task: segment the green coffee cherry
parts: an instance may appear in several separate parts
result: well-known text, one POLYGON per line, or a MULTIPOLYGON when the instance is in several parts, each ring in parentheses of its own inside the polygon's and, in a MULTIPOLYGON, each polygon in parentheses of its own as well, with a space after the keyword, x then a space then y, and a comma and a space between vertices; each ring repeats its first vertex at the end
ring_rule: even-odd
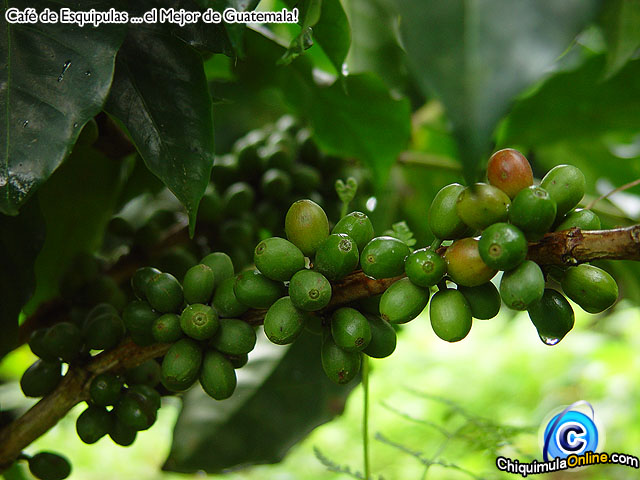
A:
POLYGON ((317 248, 326 238, 329 234, 329 226, 327 216, 323 209, 316 203, 310 200, 307 199, 294 202, 289 209, 285 218, 285 232, 288 239, 302 251, 305 256, 312 256, 315 252, 317 248))
POLYGON ((92 403, 99 406, 106 406, 115 405, 120 398, 123 386, 123 381, 118 377, 109 373, 103 373, 96 376, 91 382, 89 392, 92 403))
POLYGON ((505 192, 510 198, 514 198, 519 192, 533 184, 533 174, 531 166, 525 156, 517 150, 508 148, 496 152, 490 157, 487 167, 487 175, 489 183, 494 186, 505 192))
POLYGON ((237 384, 237 377, 232 363, 219 352, 213 350, 209 350, 205 353, 200 376, 200 383, 203 389, 208 395, 217 400, 222 400, 230 397, 233 393, 237 384))
POLYGON ((523 233, 515 226, 505 223, 496 223, 486 228, 483 232, 478 244, 479 253, 485 264, 491 268, 499 270, 510 270, 514 268, 525 260, 528 249, 528 243, 523 233))
POLYGON ((43 342, 46 350, 56 357, 62 358, 66 362, 70 362, 77 358, 83 346, 83 341, 81 332, 78 326, 70 322, 61 322, 49 327, 43 338, 43 342))
POLYGON ((243 367, 244 366, 248 363, 248 354, 245 354, 241 355, 226 355, 226 357, 231 363, 234 369, 238 369, 243 367))
POLYGON ((28 460, 29 469, 31 474, 35 477, 41 480, 62 480, 68 477, 71 472, 71 466, 66 457, 50 452, 39 452, 28 460))
POLYGON ((289 293, 292 303, 295 307, 305 311, 317 311, 327 306, 331 300, 332 290, 330 282, 320 273, 309 270, 303 270, 296 273, 292 278, 289 285, 289 293))
POLYGON ((213 165, 211 178, 215 184, 215 186, 221 190, 227 187, 237 180, 239 176, 238 161, 236 155, 232 154, 215 156, 213 165))
POLYGON ((329 379, 338 384, 346 384, 356 377, 361 368, 361 358, 362 354, 358 351, 348 352, 338 347, 331 336, 327 336, 324 340, 321 352, 321 361, 323 369, 329 379))
POLYGON ((279 298, 284 295, 285 289, 282 283, 270 279, 265 276, 256 270, 250 270, 242 272, 236 276, 233 290, 236 298, 241 303, 249 307, 257 309, 267 309, 279 298))
POLYGON ((199 304, 192 304, 185 308, 180 317, 180 325, 183 332, 188 336, 197 340, 205 340, 211 338, 217 331, 220 324, 217 313, 213 308, 207 305, 199 304))
POLYGON ((535 239, 542 234, 547 232, 551 227, 556 217, 556 204, 547 191, 538 186, 530 186, 523 189, 515 196, 509 209, 509 221, 514 225, 519 228, 527 235, 535 239))
POLYGON ((255 193, 252 187, 248 184, 244 182, 238 182, 229 186, 223 195, 222 199, 224 212, 229 216, 237 216, 241 213, 249 211, 254 203, 255 193))
POLYGON ((403 278, 391 285, 382 295, 380 302, 380 316, 385 320, 391 323, 399 324, 409 322, 418 316, 424 309, 429 301, 430 293, 430 289, 417 286, 408 278, 403 278))
POLYGON ((370 220, 366 214, 355 210, 339 220, 331 232, 333 234, 345 234, 355 241, 358 251, 361 251, 365 246, 374 236, 374 229, 370 220))
POLYGON ((360 311, 364 313, 368 313, 374 315, 379 315, 380 303, 382 296, 382 294, 372 296, 363 298, 357 301, 357 306, 360 311))
POLYGON ((240 316, 247 311, 249 307, 239 302, 234 293, 235 277, 231 277, 224 280, 219 286, 214 293, 212 304, 221 318, 227 318, 240 316))
POLYGON ((544 276, 540 268, 535 262, 529 261, 525 261, 516 268, 503 274, 500 285, 500 295, 505 304, 511 309, 523 311, 539 301, 542 297, 545 283, 544 276))
POLYGON ((197 259, 193 253, 186 247, 178 246, 179 247, 174 247, 161 254, 155 261, 157 267, 162 271, 172 275, 178 280, 182 281, 187 272, 193 265, 197 264, 197 259))
POLYGON ((443 278, 446 273, 446 263, 440 255, 433 251, 427 248, 423 248, 413 251, 407 258, 405 262, 405 272, 408 278, 416 285, 422 287, 429 287, 437 284, 443 278))
POLYGON ((582 230, 597 230, 601 229, 601 222, 597 214, 590 210, 582 209, 577 209, 568 213, 561 219, 561 223, 555 228, 555 231, 561 231, 576 227, 582 230))
POLYGON ((124 375, 126 382, 129 386, 136 385, 146 385, 150 387, 154 387, 160 383, 161 375, 161 368, 159 363, 153 359, 150 359, 133 368, 126 371, 124 375))
POLYGON ((371 329, 366 317, 357 310, 349 307, 343 307, 334 311, 331 318, 331 334, 336 345, 342 349, 349 352, 355 352, 363 350, 371 340, 371 329))
POLYGON ((225 279, 233 278, 234 274, 234 269, 232 261, 228 255, 222 252, 213 252, 202 259, 200 263, 209 266, 214 273, 214 288, 217 288, 225 279))
POLYGON ((160 343, 173 343, 183 337, 183 331, 180 324, 180 316, 172 313, 167 313, 157 318, 152 325, 151 331, 154 340, 160 343))
POLYGON ((303 330, 311 315, 309 313, 299 309, 294 306, 289 295, 279 299, 270 307, 265 316, 264 321, 264 330, 266 335, 271 342, 280 345, 284 345, 289 344, 296 340, 303 330))
POLYGON ((161 273, 153 276, 147 283, 145 291, 148 302, 155 310, 161 313, 177 312, 183 303, 184 299, 183 291, 182 287, 176 278, 172 275, 168 273, 161 273))
POLYGON ((161 380, 163 384, 168 390, 176 392, 186 390, 197 380, 202 360, 202 351, 200 347, 194 340, 185 338, 172 345, 165 356, 162 363, 162 376, 161 380))
POLYGON ((46 395, 53 391, 59 383, 62 378, 61 369, 61 364, 59 360, 51 362, 40 359, 31 365, 24 373, 21 378, 20 383, 21 388, 25 396, 30 397, 41 397, 46 395))
POLYGON ((557 218, 559 218, 578 204, 583 198, 586 188, 586 181, 584 176, 580 169, 571 165, 560 165, 551 169, 543 178, 540 186, 545 189, 556 203, 557 207, 557 218))
POLYGON ((126 333, 124 324, 119 315, 112 313, 103 313, 96 316, 89 315, 84 323, 82 330, 82 334, 84 341, 86 347, 93 350, 103 350, 110 349, 116 346, 124 337, 126 333))
POLYGON ((291 171, 292 185, 294 190, 303 194, 308 194, 318 188, 322 182, 322 178, 317 169, 309 165, 301 164, 295 164, 291 171))
POLYGON ((206 188, 205 193, 201 200, 198 208, 197 217, 199 221, 215 224, 221 220, 223 206, 221 197, 213 184, 209 184, 206 188))
POLYGON ((213 271, 210 267, 204 264, 199 264, 190 268, 186 273, 183 282, 184 301, 189 304, 200 303, 208 303, 213 293, 215 284, 215 279, 213 271))
POLYGON ((566 272, 561 283, 564 293, 584 310, 589 313, 600 313, 613 305, 618 297, 618 287, 614 278, 607 272, 597 267, 590 265, 583 264, 575 267, 570 267, 566 272))
POLYGON ((455 183, 443 187, 436 195, 431 204, 428 214, 428 219, 429 227, 436 238, 444 240, 451 240, 464 237, 470 233, 468 227, 458 215, 456 210, 458 197, 465 187, 459 184, 455 183))
POLYGON ((496 316, 499 312, 501 305, 501 298, 497 288, 490 282, 474 287, 470 287, 458 286, 458 290, 462 293, 470 306, 473 317, 482 320, 487 320, 496 316))
POLYGON ((510 199, 508 195, 498 188, 484 183, 477 183, 464 189, 460 194, 457 200, 456 211, 458 216, 465 224, 474 229, 478 230, 482 230, 492 224, 506 221, 510 204, 510 199))
POLYGON ((370 326, 371 334, 371 339, 367 347, 362 350, 363 353, 373 358, 384 358, 390 355, 395 351, 397 340, 397 335, 395 329, 386 321, 376 315, 365 314, 370 326))
POLYGON ((137 344, 143 346, 151 344, 154 342, 151 330, 153 324, 158 317, 158 315, 146 301, 133 301, 126 306, 123 312, 122 319, 133 341, 137 344))
POLYGON ((159 392, 155 389, 147 385, 141 384, 130 386, 127 392, 127 395, 132 395, 138 400, 143 407, 151 411, 157 411, 161 405, 161 397, 159 392))
POLYGON ((221 352, 230 355, 240 355, 247 354, 254 349, 256 342, 256 334, 254 328, 244 321, 237 319, 221 319, 219 328, 209 344, 221 352))
POLYGON ((319 245, 314 258, 314 269, 324 275, 328 280, 333 281, 339 280, 355 269, 359 260, 359 255, 358 248, 354 240, 346 234, 330 234, 323 243, 319 245))
POLYGON ((55 361, 58 359, 55 355, 48 351, 46 343, 44 342, 44 338, 48 329, 46 328, 41 328, 32 332, 29 339, 29 346, 33 354, 42 359, 48 361, 55 361))
POLYGON ((541 339, 546 345, 555 345, 573 328, 575 320, 574 312, 570 304, 562 294, 552 289, 545 289, 541 300, 530 306, 528 310, 529 317, 536 328, 541 339))
POLYGON ((114 409, 117 420, 127 427, 134 430, 139 431, 145 430, 151 427, 155 421, 157 416, 157 411, 147 402, 145 397, 137 393, 127 392, 120 400, 114 409))
POLYGON ((111 429, 108 433, 113 442, 121 446, 129 446, 134 443, 138 432, 134 429, 126 425, 116 417, 115 410, 111 412, 112 418, 113 416, 111 429))
POLYGON ((276 237, 271 237, 260 242, 256 247, 254 253, 254 262, 259 271, 269 279, 279 281, 289 281, 293 274, 305 268, 305 261, 303 253, 292 243, 282 238, 276 237))
POLYGON ((437 292, 433 297, 430 304, 430 318, 432 327, 437 336, 446 341, 451 342, 456 342, 465 338, 471 329, 472 323, 472 312, 469 304, 463 294, 459 291, 451 289, 445 289, 437 292))
POLYGON ((286 172, 278 168, 269 168, 263 175, 261 179, 261 192, 267 197, 273 199, 283 199, 287 197, 292 187, 292 180, 290 175, 286 172))
POLYGON ((479 241, 469 236, 468 238, 456 240, 453 244, 448 247, 444 255, 444 259, 447 265, 447 273, 456 284, 471 287, 481 285, 491 280, 498 271, 487 266, 480 256, 478 245, 479 241))
POLYGON ((79 437, 84 443, 91 444, 95 443, 108 433, 112 427, 112 418, 104 407, 98 406, 90 406, 81 413, 76 422, 76 431, 79 437))
POLYGON ((410 248, 403 242, 396 238, 388 236, 380 236, 372 239, 363 249, 360 256, 360 262, 363 272, 367 275, 375 279, 390 278, 401 275, 404 271, 404 264, 405 260, 411 252, 410 248))
POLYGON ((146 294, 145 292, 148 284, 152 277, 156 275, 161 273, 158 269, 151 267, 142 267, 137 270, 131 279, 131 283, 134 293, 139 300, 146 300, 146 294))

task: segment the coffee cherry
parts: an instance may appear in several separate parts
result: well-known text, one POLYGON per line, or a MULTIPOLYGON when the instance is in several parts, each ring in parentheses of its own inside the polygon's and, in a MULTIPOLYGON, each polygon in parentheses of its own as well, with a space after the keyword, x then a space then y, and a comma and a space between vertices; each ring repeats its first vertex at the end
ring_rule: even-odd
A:
POLYGON ((183 281, 184 301, 189 304, 200 303, 208 303, 213 293, 215 284, 215 277, 212 269, 208 266, 204 264, 199 264, 190 268, 186 273, 183 281))
POLYGON ((129 386, 138 385, 146 385, 150 387, 154 387, 160 383, 161 375, 161 368, 159 363, 152 358, 125 372, 125 378, 126 382, 129 386))
POLYGON ((461 340, 466 337, 470 330, 472 325, 472 312, 468 302, 460 291, 449 289, 445 289, 437 292, 431 300, 429 313, 432 327, 437 336, 446 341, 451 342, 456 342, 461 340))
POLYGON ((527 235, 535 239, 550 229, 556 217, 556 204, 547 191, 541 187, 535 186, 530 186, 523 189, 517 194, 513 200, 509 210, 509 221, 520 229, 527 235))
POLYGON ((305 256, 312 256, 315 252, 317 248, 325 239, 329 234, 329 228, 327 216, 322 208, 316 203, 308 199, 295 201, 289 209, 285 218, 285 232, 288 239, 302 251, 305 256))
POLYGON ((354 270, 358 263, 359 259, 358 247, 353 239, 347 235, 342 233, 329 235, 323 243, 319 245, 315 255, 314 264, 314 269, 323 274, 328 280, 333 281, 339 280, 354 270))
POLYGON ((397 340, 397 335, 393 327, 386 321, 376 315, 365 314, 370 326, 371 334, 371 339, 368 345, 361 351, 365 354, 373 358, 383 358, 389 356, 395 351, 397 340))
POLYGON ((447 249, 444 255, 445 262, 447 263, 447 273, 456 284, 471 287, 483 284, 491 280, 497 271, 487 266, 480 256, 478 245, 479 241, 470 237, 458 240, 451 245, 447 249))
POLYGON ((207 305, 199 304, 193 304, 186 307, 180 316, 180 325, 183 332, 188 336, 197 340, 205 340, 213 337, 219 328, 219 321, 217 313, 214 309, 207 305))
POLYGON ((361 353, 357 351, 352 352, 348 352, 337 346, 332 337, 328 335, 324 340, 321 351, 321 361, 323 369, 329 379, 338 384, 346 384, 356 377, 361 368, 361 353))
POLYGON ((355 241, 358 251, 361 251, 365 246, 374 236, 374 229, 370 220, 366 214, 358 211, 354 211, 340 219, 331 232, 333 234, 345 234, 355 241))
POLYGON ((231 258, 226 254, 222 252, 213 252, 202 259, 200 263, 209 266, 214 273, 214 288, 216 288, 225 280, 234 276, 234 267, 231 258))
POLYGON ((129 446, 134 443, 138 432, 134 429, 126 425, 121 421, 117 417, 114 409, 111 413, 112 419, 112 424, 111 429, 108 433, 113 442, 121 446, 129 446))
POLYGON ((136 431, 140 431, 145 430, 151 427, 157 418, 157 411, 150 403, 146 397, 137 393, 128 391, 122 397, 114 409, 117 421, 120 422, 127 427, 136 431))
POLYGON ((30 472, 33 476, 41 480, 62 480, 68 477, 71 472, 71 466, 68 460, 63 456, 50 452, 40 452, 29 459, 28 463, 30 472))
POLYGON ((162 383, 168 390, 176 392, 186 390, 197 380, 202 360, 202 351, 200 346, 194 340, 185 338, 180 340, 171 346, 165 356, 162 363, 162 383))
POLYGON ((568 213, 564 216, 558 226, 556 226, 555 231, 561 231, 576 227, 582 230, 597 230, 601 229, 601 222, 598 216, 593 211, 584 209, 577 209, 568 213))
POLYGON ((114 313, 104 313, 97 315, 93 315, 90 313, 84 323, 82 330, 85 345, 88 349, 97 350, 103 350, 110 349, 116 346, 124 337, 126 333, 124 324, 120 316, 114 313))
POLYGON ((419 315, 425 308, 429 300, 430 294, 430 290, 413 284, 409 278, 403 278, 391 285, 383 294, 380 301, 380 316, 385 320, 391 323, 398 324, 409 322, 419 315))
POLYGON ((296 340, 303 330, 305 325, 311 315, 303 310, 296 308, 293 304, 290 297, 286 296, 279 299, 270 307, 265 316, 264 321, 264 330, 266 335, 271 342, 280 345, 284 345, 289 344, 296 340))
POLYGON ((213 224, 217 223, 221 220, 222 216, 223 203, 220 195, 213 184, 208 184, 199 205, 197 215, 198 221, 201 221, 213 224))
POLYGON ((168 313, 161 316, 154 321, 151 329, 154 340, 160 343, 173 343, 183 337, 183 331, 180 324, 180 316, 172 313, 168 313))
POLYGON ((510 198, 514 198, 521 190, 533 184, 533 174, 531 166, 525 156, 517 150, 508 148, 496 152, 490 157, 487 167, 487 175, 489 183, 494 186, 505 192, 510 198))
POLYGON ((305 311, 314 311, 319 310, 327 306, 331 298, 332 292, 331 283, 320 273, 308 270, 303 270, 296 273, 292 278, 289 285, 289 293, 292 303, 295 307, 305 311))
POLYGON ((460 194, 457 200, 456 211, 458 216, 465 224, 474 229, 481 230, 497 222, 503 222, 507 220, 508 210, 510 203, 510 197, 501 190, 494 186, 482 183, 477 183, 464 189, 460 194))
POLYGON ((214 350, 209 350, 205 353, 200 376, 200 383, 203 389, 208 395, 217 400, 222 400, 230 397, 233 393, 237 384, 237 379, 235 371, 231 362, 220 353, 214 350))
POLYGON ((131 283, 134 293, 139 300, 146 300, 146 296, 145 292, 148 284, 151 279, 156 275, 162 273, 158 269, 150 267, 142 267, 137 270, 131 279, 131 283))
POLYGON ((256 334, 254 328, 244 321, 237 319, 221 319, 219 328, 211 340, 209 344, 221 352, 230 355, 240 355, 247 354, 254 349, 256 342, 256 334))
POLYGON ((21 378, 20 383, 21 388, 25 396, 30 397, 41 397, 46 395, 53 391, 59 383, 62 377, 61 370, 61 362, 58 360, 51 362, 40 359, 31 365, 24 373, 21 378))
POLYGON ((368 313, 374 315, 379 315, 380 305, 382 294, 372 296, 363 298, 357 301, 357 309, 364 313, 368 313))
POLYGON ((526 257, 528 249, 528 243, 523 233, 515 226, 505 223, 496 223, 486 228, 483 232, 478 244, 479 253, 485 264, 491 268, 502 270, 511 270, 524 261, 526 257))
POLYGON ((504 273, 500 285, 500 295, 505 304, 511 309, 523 311, 527 309, 542 298, 545 283, 544 276, 539 266, 535 263, 531 261, 525 261, 513 270, 504 273))
POLYGON ((438 192, 433 200, 429 209, 428 218, 429 227, 436 238, 443 240, 452 240, 464 237, 470 234, 470 229, 457 214, 457 205, 458 197, 465 187, 459 184, 455 183, 444 187, 438 192))
POLYGON ((309 165, 303 164, 295 164, 292 168, 291 172, 292 184, 293 190, 306 195, 315 190, 319 187, 323 179, 317 169, 309 165))
POLYGON ((184 299, 183 291, 182 287, 176 278, 172 275, 168 273, 161 273, 153 276, 147 283, 145 291, 146 296, 149 303, 157 312, 164 313, 177 312, 183 303, 184 299))
POLYGON ((571 165, 560 165, 551 169, 542 180, 540 186, 545 189, 556 203, 557 207, 557 218, 559 218, 577 205, 582 199, 584 195, 586 187, 586 181, 584 175, 578 168, 571 165))
POLYGON ((154 341, 151 330, 153 324, 158 317, 158 315, 147 302, 141 301, 133 301, 125 307, 122 318, 128 332, 135 343, 141 346, 151 345, 154 341))
POLYGON ((92 403, 99 406, 106 406, 115 405, 120 398, 123 386, 123 381, 118 377, 110 373, 103 373, 96 376, 91 382, 89 392, 92 403))
POLYGON ((232 154, 227 154, 225 155, 219 155, 215 157, 212 169, 212 174, 211 176, 216 187, 221 191, 239 179, 239 174, 238 161, 236 155, 232 154))
POLYGON ((239 316, 246 312, 249 307, 239 302, 234 293, 235 278, 231 277, 224 280, 215 291, 212 302, 213 307, 215 308, 221 318, 230 318, 239 316))
POLYGON ((473 317, 482 320, 487 320, 495 317, 499 312, 501 305, 501 298, 497 288, 490 282, 473 287, 458 286, 458 290, 463 294, 469 305, 473 317))
POLYGON ((530 306, 528 310, 529 317, 536 328, 541 339, 546 345, 555 345, 573 328, 575 320, 574 312, 570 304, 562 294, 552 289, 545 289, 541 300, 530 306))
POLYGON ((292 186, 292 180, 290 175, 286 172, 278 168, 269 168, 263 175, 261 181, 261 190, 265 197, 277 200, 286 198, 291 190, 292 186))
POLYGON ((178 280, 182 281, 187 272, 193 265, 197 264, 197 259, 193 253, 188 248, 179 246, 178 247, 174 247, 161 254, 155 261, 156 266, 162 271, 172 275, 178 280))
POLYGON ((248 363, 248 354, 243 354, 241 355, 226 355, 226 357, 230 362, 235 370, 243 367, 244 366, 248 363))
POLYGON ((76 422, 76 431, 79 437, 84 443, 91 444, 95 443, 108 433, 112 427, 112 418, 104 407, 98 406, 90 406, 81 413, 76 422))
POLYGON ((77 358, 83 346, 82 334, 78 326, 70 322, 60 322, 50 327, 45 334, 43 338, 43 342, 46 350, 56 357, 62 358, 63 361, 70 362, 77 358))
POLYGON ((369 323, 365 317, 358 311, 349 307, 338 308, 332 315, 331 320, 331 334, 337 346, 346 351, 351 352, 361 351, 368 345, 371 339, 371 331, 369 323))
POLYGON ((435 285, 443 278, 446 273, 446 263, 444 259, 435 252, 427 248, 422 248, 411 253, 407 258, 405 262, 405 272, 407 276, 416 286, 427 287, 435 285))
POLYGON ((254 262, 259 271, 269 279, 279 281, 289 281, 294 273, 305 268, 305 261, 303 253, 292 243, 282 238, 276 237, 271 237, 260 242, 256 247, 254 251, 254 262))
POLYGON ((593 314, 602 312, 613 305, 618 297, 618 287, 614 278, 607 272, 597 267, 590 265, 583 264, 575 267, 570 267, 566 272, 561 282, 562 288, 565 294, 587 312, 593 314))
POLYGON ((279 298, 284 295, 285 290, 283 284, 268 278, 256 270, 251 270, 242 272, 236 276, 234 287, 234 294, 239 302, 249 307, 257 309, 267 309, 279 298))
POLYGON ((48 361, 57 361, 57 356, 48 351, 46 343, 44 342, 44 338, 48 329, 46 328, 41 328, 32 332, 29 339, 29 346, 33 354, 42 359, 48 361))
POLYGON ((404 264, 405 260, 411 252, 410 248, 402 241, 396 238, 388 236, 380 236, 372 239, 363 249, 360 256, 360 262, 363 272, 367 275, 375 279, 390 278, 401 275, 404 271, 404 264))
POLYGON ((242 182, 238 182, 229 186, 223 195, 222 201, 225 214, 230 217, 236 217, 245 212, 249 211, 253 204, 255 197, 255 193, 252 187, 248 183, 242 182))

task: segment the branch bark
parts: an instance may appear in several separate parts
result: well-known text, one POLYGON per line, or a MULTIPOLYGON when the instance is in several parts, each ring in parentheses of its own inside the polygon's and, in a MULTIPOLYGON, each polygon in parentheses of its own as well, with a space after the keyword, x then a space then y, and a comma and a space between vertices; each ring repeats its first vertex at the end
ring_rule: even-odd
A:
MULTIPOLYGON (((0 431, 0 472, 13 463, 24 448, 55 425, 72 407, 88 398, 88 389, 92 379, 97 375, 107 371, 122 372, 152 358, 162 356, 170 346, 165 343, 140 348, 129 340, 112 350, 101 353, 84 365, 73 366, 53 392, 42 399, 23 415, 0 431)), ((640 225, 630 227, 597 231, 582 231, 577 228, 545 235, 539 242, 530 244, 528 258, 541 265, 574 265, 595 260, 611 259, 640 260, 640 225)), ((324 314, 338 307, 357 300, 382 293, 402 276, 389 279, 373 280, 357 270, 333 286, 333 295, 330 305, 318 314, 324 314)), ((252 325, 262 324, 266 310, 250 310, 241 318, 252 325)), ((438 249, 441 254, 446 248, 438 249)))

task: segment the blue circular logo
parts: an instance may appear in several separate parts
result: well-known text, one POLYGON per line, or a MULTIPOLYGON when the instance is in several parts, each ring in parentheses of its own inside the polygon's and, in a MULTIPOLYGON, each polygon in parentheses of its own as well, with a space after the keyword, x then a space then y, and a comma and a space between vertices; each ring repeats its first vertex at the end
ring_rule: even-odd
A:
POLYGON ((587 402, 583 401, 575 403, 553 417, 548 423, 544 432, 543 457, 545 462, 555 458, 566 458, 571 455, 580 455, 586 452, 595 452, 599 443, 598 429, 595 423, 593 407, 587 402), (581 405, 586 405, 591 413, 591 417, 575 408, 581 405))

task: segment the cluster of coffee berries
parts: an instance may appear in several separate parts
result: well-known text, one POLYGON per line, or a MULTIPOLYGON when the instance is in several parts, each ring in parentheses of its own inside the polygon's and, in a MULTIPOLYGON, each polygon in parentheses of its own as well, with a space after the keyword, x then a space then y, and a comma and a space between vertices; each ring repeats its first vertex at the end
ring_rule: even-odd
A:
POLYGON ((539 265, 527 259, 528 241, 538 240, 547 232, 578 228, 587 230, 600 229, 600 220, 593 211, 576 208, 585 193, 585 177, 579 169, 570 165, 556 166, 547 173, 539 185, 535 185, 530 164, 520 152, 511 149, 497 151, 490 159, 487 168, 488 183, 477 183, 467 187, 457 184, 447 185, 437 194, 429 209, 429 225, 436 239, 453 241, 446 249, 442 272, 458 289, 448 289, 445 283, 432 300, 430 309, 432 325, 437 335, 448 341, 456 341, 465 337, 471 328, 472 318, 489 319, 497 314, 502 302, 511 309, 527 311, 542 340, 552 345, 560 341, 574 326, 574 312, 565 295, 590 313, 598 313, 613 305, 618 295, 617 283, 606 271, 591 265, 581 265, 554 269, 551 275, 560 282, 564 295, 554 288, 546 288, 546 276, 539 265), (498 291, 490 281, 498 271, 504 271, 498 291))

